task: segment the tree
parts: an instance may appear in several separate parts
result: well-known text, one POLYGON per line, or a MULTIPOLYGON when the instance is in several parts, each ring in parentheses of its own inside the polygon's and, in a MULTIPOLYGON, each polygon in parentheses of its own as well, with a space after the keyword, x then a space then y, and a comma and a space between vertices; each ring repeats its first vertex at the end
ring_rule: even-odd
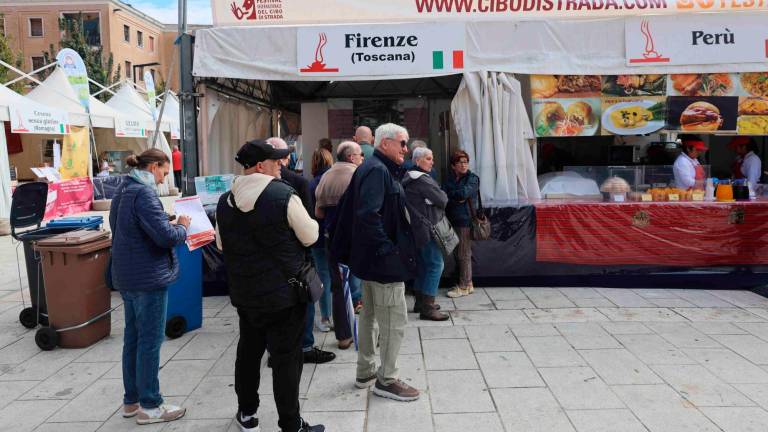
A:
MULTIPOLYGON (((10 45, 10 38, 0 33, 0 59, 4 62, 12 65, 20 69, 23 61, 23 57, 21 52, 14 52, 10 45)), ((10 69, 1 65, 0 66, 0 84, 5 83, 19 75, 10 69)), ((12 85, 11 89, 17 92, 21 91, 23 85, 21 81, 12 85)), ((2 14, 0 14, 0 18, 4 18, 2 14)))
MULTIPOLYGON (((59 44, 60 49, 69 48, 77 52, 82 58, 85 64, 89 78, 106 87, 120 81, 121 71, 119 64, 113 74, 114 62, 112 52, 105 56, 100 41, 96 41, 84 30, 82 12, 74 18, 60 18, 59 27, 64 34, 59 44)), ((52 44, 49 51, 44 53, 46 63, 54 62, 56 50, 52 44)), ((90 87, 91 94, 98 92, 100 88, 91 82, 90 87)), ((104 101, 108 98, 108 92, 102 92, 97 96, 104 101)), ((50 73, 50 69, 47 69, 46 74, 50 73)))

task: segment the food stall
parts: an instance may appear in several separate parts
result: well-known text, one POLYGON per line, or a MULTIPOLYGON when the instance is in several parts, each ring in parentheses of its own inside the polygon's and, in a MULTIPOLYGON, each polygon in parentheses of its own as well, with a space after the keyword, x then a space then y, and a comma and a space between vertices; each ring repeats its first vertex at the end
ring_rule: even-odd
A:
MULTIPOLYGON (((768 131, 768 92, 764 88, 768 79, 768 5, 753 3, 747 8, 726 2, 610 2, 600 1, 535 3, 530 9, 521 2, 507 2, 503 10, 453 12, 418 10, 403 0, 384 5, 363 2, 351 12, 341 7, 331 16, 298 1, 269 5, 281 13, 265 14, 256 5, 252 19, 233 13, 227 2, 215 0, 213 28, 196 32, 194 73, 204 93, 211 79, 269 83, 279 98, 273 108, 299 103, 303 137, 328 136, 340 129, 337 140, 352 135, 360 99, 381 98, 387 92, 417 98, 428 91, 412 82, 438 84, 451 99, 449 106, 427 99, 425 134, 445 174, 448 152, 459 147, 470 153, 470 169, 481 177, 481 192, 493 225, 492 239, 474 244, 475 274, 481 283, 645 284, 644 276, 665 277, 678 276, 694 283, 715 283, 721 275, 732 286, 762 284, 768 258, 768 203, 760 197, 743 201, 708 200, 706 187, 681 189, 674 183, 672 164, 680 149, 678 134, 698 134, 710 150, 701 160, 707 177, 730 178, 729 166, 735 155, 726 147, 731 135, 753 136, 762 148, 768 131)), ((314 139, 304 139, 304 161, 314 149, 314 139)), ((399 117, 407 125, 404 108, 399 117)))

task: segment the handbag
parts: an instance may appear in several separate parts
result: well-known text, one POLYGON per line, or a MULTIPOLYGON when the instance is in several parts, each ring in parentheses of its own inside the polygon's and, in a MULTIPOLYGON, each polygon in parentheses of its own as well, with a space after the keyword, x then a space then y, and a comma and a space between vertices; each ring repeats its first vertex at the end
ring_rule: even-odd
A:
POLYGON ((324 288, 317 272, 313 265, 306 263, 296 276, 288 280, 288 284, 300 293, 306 292, 312 304, 317 302, 323 294, 324 288))
POLYGON ((445 256, 450 256, 459 243, 459 238, 445 215, 437 224, 430 224, 431 232, 433 238, 436 242, 445 256))
POLYGON ((491 224, 487 217, 485 216, 482 204, 482 200, 479 190, 478 193, 478 198, 479 208, 477 213, 474 208, 471 199, 468 199, 472 219, 470 232, 472 240, 478 241, 487 240, 491 237, 491 224))

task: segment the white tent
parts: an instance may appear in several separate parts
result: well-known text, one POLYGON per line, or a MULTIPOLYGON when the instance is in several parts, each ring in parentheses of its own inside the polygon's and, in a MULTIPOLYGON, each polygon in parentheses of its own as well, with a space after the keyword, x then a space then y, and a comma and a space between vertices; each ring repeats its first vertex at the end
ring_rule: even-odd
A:
POLYGON ((43 105, 53 107, 67 112, 69 117, 70 123, 77 126, 89 126, 88 115, 84 107, 81 105, 77 96, 69 82, 63 70, 59 67, 55 67, 50 75, 41 83, 25 96, 43 105))
MULTIPOLYGON (((165 100, 165 106, 164 104, 162 119, 169 122, 171 129, 171 139, 179 139, 178 135, 175 138, 174 135, 179 133, 180 127, 180 107, 178 99, 174 93, 169 91, 165 100)), ((159 107, 158 109, 158 116, 159 114, 159 107)))
MULTIPOLYGON (((549 19, 463 23, 466 43, 465 52, 466 68, 463 72, 489 71, 530 74, 638 74, 640 68, 627 65, 625 42, 625 24, 632 16, 590 19, 549 19)), ((417 75, 398 75, 394 70, 382 68, 382 75, 312 76, 300 74, 297 65, 297 36, 300 26, 254 26, 250 27, 221 27, 197 30, 195 36, 194 76, 213 77, 260 80, 302 81, 352 80, 389 80, 395 78, 412 78, 445 75, 442 71, 417 75)), ((745 72, 768 70, 768 58, 761 63, 724 62, 715 64, 691 65, 660 64, 653 66, 653 73, 745 72)), ((691 14, 673 18, 688 21, 710 16, 729 21, 760 16, 768 23, 768 11, 751 10, 747 12, 735 12, 711 14, 691 14)))
MULTIPOLYGON (((155 125, 149 105, 129 82, 125 82, 120 87, 113 97, 105 104, 128 117, 139 119, 149 132, 147 138, 132 138, 135 146, 138 152, 148 149, 153 145, 154 133, 158 134, 155 142, 155 146, 167 154, 171 162, 171 173, 173 169, 170 146, 163 133, 155 131, 155 125)), ((161 195, 168 195, 169 188, 174 187, 174 180, 172 175, 167 176, 164 184, 159 187, 161 195)), ((160 131, 170 131, 170 122, 162 120, 160 131)))

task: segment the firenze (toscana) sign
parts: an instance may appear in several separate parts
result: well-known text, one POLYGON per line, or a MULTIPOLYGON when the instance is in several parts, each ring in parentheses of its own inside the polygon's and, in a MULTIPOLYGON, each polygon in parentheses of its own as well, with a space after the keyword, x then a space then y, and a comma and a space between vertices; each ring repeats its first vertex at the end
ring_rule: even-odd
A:
POLYGON ((519 19, 606 17, 697 13, 706 12, 752 12, 768 10, 768 1, 764 0, 386 0, 211 0, 214 26, 233 26, 339 24, 411 22, 510 20, 519 19))
POLYGON ((297 66, 299 75, 311 76, 389 75, 393 74, 402 75, 459 73, 465 70, 465 31, 463 23, 436 23, 415 25, 328 26, 322 27, 302 27, 297 29, 297 66))
POLYGON ((659 16, 627 19, 625 24, 626 56, 628 66, 693 65, 735 63, 768 63, 768 14, 742 15, 736 16, 703 15, 676 17, 659 16))

